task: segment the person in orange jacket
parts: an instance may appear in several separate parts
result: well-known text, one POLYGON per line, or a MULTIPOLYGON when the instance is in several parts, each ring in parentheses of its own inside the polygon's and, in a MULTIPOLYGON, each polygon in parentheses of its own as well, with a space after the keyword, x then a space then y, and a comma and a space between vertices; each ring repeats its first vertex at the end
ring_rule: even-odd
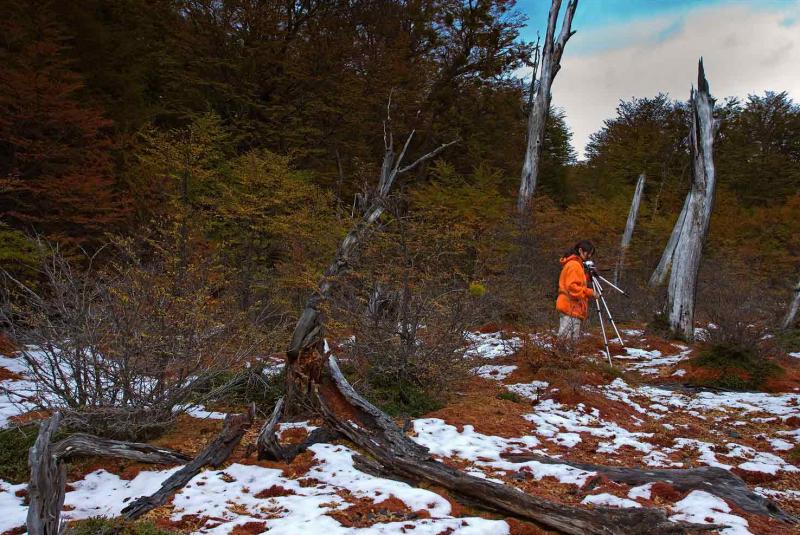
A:
POLYGON ((582 323, 588 316, 589 299, 595 297, 594 292, 590 285, 590 278, 584 267, 583 262, 591 259, 595 251, 594 245, 589 240, 581 240, 559 260, 562 266, 559 280, 558 295, 556 305, 560 318, 558 337, 560 343, 564 345, 573 345, 578 339, 581 332, 582 323))

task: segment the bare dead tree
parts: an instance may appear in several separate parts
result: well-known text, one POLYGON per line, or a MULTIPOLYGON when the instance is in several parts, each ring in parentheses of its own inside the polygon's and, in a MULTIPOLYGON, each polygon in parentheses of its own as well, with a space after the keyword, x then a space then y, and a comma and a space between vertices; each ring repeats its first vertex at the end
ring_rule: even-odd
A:
POLYGON ((678 239, 681 233, 691 199, 691 191, 686 198, 682 209, 679 215, 661 258, 649 281, 649 286, 654 287, 662 285, 666 280, 669 273, 678 239))
POLYGON ((527 142, 516 209, 521 216, 527 213, 537 184, 541 152, 544 138, 545 126, 551 102, 551 86, 561 67, 560 63, 566 43, 575 32, 570 29, 579 0, 569 0, 563 18, 560 32, 556 41, 555 35, 557 19, 561 6, 561 0, 552 0, 549 12, 547 29, 541 55, 537 46, 531 88, 533 95, 528 119, 527 142), (537 67, 539 70, 537 84, 537 67))
POLYGON ((785 330, 790 328, 793 324, 797 316, 798 312, 800 308, 800 282, 794 287, 794 295, 787 314, 782 323, 781 328, 785 330))
POLYGON ((619 284, 620 278, 624 269, 625 257, 631 241, 637 217, 644 188, 645 180, 645 174, 644 172, 639 175, 636 186, 623 235, 621 242, 618 260, 614 274, 614 280, 615 284, 619 284))
POLYGON ((692 90, 690 97, 691 121, 689 140, 692 162, 692 184, 687 203, 685 218, 681 227, 673 257, 666 307, 670 329, 676 334, 688 340, 693 339, 693 328, 697 279, 703 246, 708 230, 714 202, 716 176, 713 155, 713 144, 716 127, 713 115, 714 101, 711 97, 701 58, 698 65, 698 88, 692 90))

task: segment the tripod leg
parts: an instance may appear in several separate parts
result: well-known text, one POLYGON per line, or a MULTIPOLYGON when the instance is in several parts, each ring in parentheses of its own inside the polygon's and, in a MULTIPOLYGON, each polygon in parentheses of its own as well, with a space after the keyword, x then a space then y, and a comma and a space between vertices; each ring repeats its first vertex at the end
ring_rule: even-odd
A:
POLYGON ((623 349, 625 348, 624 341, 610 312, 610 310, 604 297, 600 293, 600 299, 605 309, 609 322, 612 326, 623 349))
MULTIPOLYGON (((603 336, 606 353, 609 365, 613 366, 611 359, 610 349, 604 323, 601 306, 598 298, 596 303, 599 320, 603 336)), ((593 289, 597 294, 598 296, 602 296, 602 293, 598 287, 596 281, 592 280, 593 289)))

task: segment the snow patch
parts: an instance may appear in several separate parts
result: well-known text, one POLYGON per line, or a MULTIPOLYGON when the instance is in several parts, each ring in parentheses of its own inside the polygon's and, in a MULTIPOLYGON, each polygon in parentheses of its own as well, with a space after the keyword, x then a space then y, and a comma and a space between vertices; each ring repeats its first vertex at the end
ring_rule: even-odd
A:
POLYGON ((522 341, 519 337, 513 336, 509 337, 502 332, 488 333, 474 333, 465 333, 465 338, 468 343, 468 348, 463 356, 470 358, 494 359, 511 356, 517 352, 522 346, 522 341))
POLYGON ((533 381, 529 383, 519 383, 510 385, 506 385, 506 389, 514 393, 532 400, 537 401, 541 396, 549 387, 549 383, 544 381, 533 381))
POLYGON ((583 504, 605 506, 624 508, 638 508, 642 506, 638 502, 625 498, 621 498, 611 494, 605 493, 587 496, 580 502, 583 504))
POLYGON ((675 504, 672 509, 677 513, 669 518, 674 521, 683 521, 701 524, 719 524, 729 526, 719 531, 725 535, 753 535, 748 529, 748 520, 730 513, 731 509, 725 501, 704 491, 694 490, 683 499, 675 504))
POLYGON ((517 369, 517 366, 513 365, 509 365, 505 366, 501 365, 485 365, 471 369, 471 373, 486 379, 490 379, 500 381, 505 379, 517 369))
POLYGON ((651 491, 654 483, 648 483, 643 485, 634 487, 631 488, 628 493, 628 497, 631 499, 635 499, 640 498, 648 500, 651 498, 651 491))

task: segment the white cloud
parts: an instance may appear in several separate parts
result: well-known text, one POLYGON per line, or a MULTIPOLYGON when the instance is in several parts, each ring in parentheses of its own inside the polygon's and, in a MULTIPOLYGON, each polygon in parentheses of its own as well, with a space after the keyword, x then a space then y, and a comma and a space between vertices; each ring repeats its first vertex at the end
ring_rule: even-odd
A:
MULTIPOLYGON (((562 68, 553 84, 553 104, 563 108, 574 134, 573 144, 581 155, 590 134, 600 129, 605 119, 613 117, 619 100, 634 97, 649 97, 665 91, 674 99, 687 100, 691 85, 696 84, 697 62, 702 55, 712 94, 719 99, 729 96, 744 97, 748 94, 787 90, 795 100, 800 100, 800 2, 782 9, 760 10, 754 6, 732 5, 703 8, 679 15, 666 15, 623 25, 608 26, 603 30, 612 36, 622 32, 637 39, 625 40, 628 44, 608 49, 598 48, 596 52, 571 52, 569 42, 562 59, 562 68), (638 38, 660 28, 672 29, 662 38, 638 38)), ((596 42, 599 30, 593 30, 584 37, 596 42)), ((574 28, 579 31, 572 39, 578 42, 581 28, 574 28)), ((577 50, 586 49, 586 41, 577 50)))

